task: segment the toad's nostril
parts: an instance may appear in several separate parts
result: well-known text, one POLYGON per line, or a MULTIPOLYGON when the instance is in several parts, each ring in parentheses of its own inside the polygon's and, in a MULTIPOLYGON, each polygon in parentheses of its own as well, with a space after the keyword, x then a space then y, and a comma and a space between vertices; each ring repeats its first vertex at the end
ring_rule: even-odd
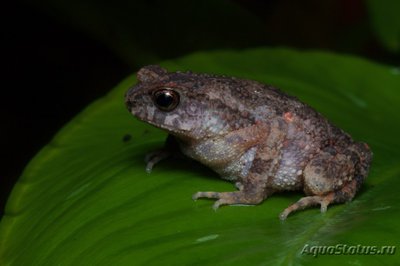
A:
POLYGON ((131 87, 125 94, 125 97, 128 98, 134 93, 135 89, 135 87, 131 87))

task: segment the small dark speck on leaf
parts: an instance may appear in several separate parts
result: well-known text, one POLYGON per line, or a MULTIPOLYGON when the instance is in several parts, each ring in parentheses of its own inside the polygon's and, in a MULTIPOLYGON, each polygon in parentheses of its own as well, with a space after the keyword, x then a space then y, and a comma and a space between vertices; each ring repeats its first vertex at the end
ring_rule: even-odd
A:
POLYGON ((145 129, 142 134, 143 135, 147 135, 151 132, 149 130, 145 129))
POLYGON ((122 139, 124 141, 122 142, 127 142, 131 140, 132 138, 133 137, 129 134, 125 134, 122 139))

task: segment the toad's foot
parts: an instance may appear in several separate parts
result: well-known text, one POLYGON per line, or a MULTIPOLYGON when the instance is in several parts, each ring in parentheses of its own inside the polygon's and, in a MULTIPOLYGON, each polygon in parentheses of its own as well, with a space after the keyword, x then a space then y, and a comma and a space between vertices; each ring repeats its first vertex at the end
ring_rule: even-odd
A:
POLYGON ((253 205, 258 204, 264 200, 264 196, 260 193, 250 194, 245 193, 242 191, 237 191, 235 192, 198 192, 196 193, 192 196, 193 200, 197 200, 199 198, 206 198, 219 199, 214 203, 213 208, 214 210, 218 209, 221 205, 245 204, 253 205))
POLYGON ((156 150, 147 154, 146 155, 144 160, 146 164, 146 172, 149 173, 151 172, 154 166, 155 165, 161 161, 162 161, 168 158, 172 157, 173 154, 168 150, 164 149, 158 149, 160 150, 156 150))
POLYGON ((168 135, 167 139, 166 139, 164 147, 162 148, 149 153, 145 156, 146 168, 146 172, 150 173, 155 165, 161 161, 173 157, 182 155, 181 154, 178 143, 172 135, 168 135))
POLYGON ((301 199, 284 210, 279 216, 280 220, 285 220, 289 214, 293 212, 298 210, 302 210, 306 208, 314 206, 319 204, 321 206, 320 208, 322 213, 326 212, 327 210, 327 206, 334 201, 334 192, 333 192, 331 193, 330 193, 325 196, 309 196, 301 198, 301 199))

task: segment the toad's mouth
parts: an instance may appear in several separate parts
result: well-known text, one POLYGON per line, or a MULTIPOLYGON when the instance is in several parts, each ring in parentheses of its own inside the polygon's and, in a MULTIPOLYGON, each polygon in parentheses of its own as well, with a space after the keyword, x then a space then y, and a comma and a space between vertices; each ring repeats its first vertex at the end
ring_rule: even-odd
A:
POLYGON ((172 115, 169 114, 167 115, 161 113, 147 112, 144 110, 138 110, 134 108, 131 109, 131 113, 134 117, 155 127, 163 130, 181 139, 198 139, 199 135, 196 130, 190 127, 190 128, 186 125, 181 120, 178 114, 172 115))

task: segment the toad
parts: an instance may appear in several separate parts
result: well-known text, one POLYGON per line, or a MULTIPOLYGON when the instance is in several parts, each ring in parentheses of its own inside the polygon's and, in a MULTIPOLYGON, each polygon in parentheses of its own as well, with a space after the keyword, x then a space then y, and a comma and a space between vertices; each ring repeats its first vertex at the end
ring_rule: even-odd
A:
POLYGON ((292 212, 316 205, 320 207, 321 212, 325 212, 329 204, 351 201, 366 179, 372 158, 372 152, 366 143, 354 141, 351 136, 332 124, 319 113, 306 104, 274 87, 250 80, 206 74, 198 74, 190 72, 169 72, 159 66, 153 65, 141 68, 137 74, 138 83, 125 94, 125 101, 129 111, 139 119, 164 130, 170 134, 165 148, 150 154, 146 158, 148 172, 158 162, 176 152, 177 148, 185 155, 207 166, 219 174, 222 178, 235 183, 237 190, 230 192, 220 192, 208 191, 195 193, 192 199, 211 198, 216 200, 213 206, 215 210, 222 205, 245 204, 255 205, 262 202, 275 193, 286 191, 303 191, 305 196, 285 209, 279 216, 283 221, 292 212))

